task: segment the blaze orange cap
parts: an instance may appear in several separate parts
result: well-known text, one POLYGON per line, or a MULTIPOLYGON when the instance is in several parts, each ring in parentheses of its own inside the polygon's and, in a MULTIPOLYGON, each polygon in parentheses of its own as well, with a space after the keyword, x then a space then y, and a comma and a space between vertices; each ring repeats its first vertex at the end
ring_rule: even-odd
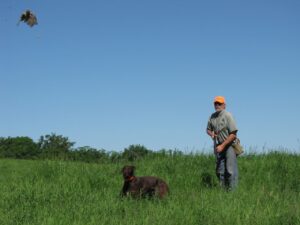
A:
POLYGON ((221 104, 225 103, 225 98, 222 96, 216 96, 214 99, 214 103, 216 102, 223 103, 221 104))

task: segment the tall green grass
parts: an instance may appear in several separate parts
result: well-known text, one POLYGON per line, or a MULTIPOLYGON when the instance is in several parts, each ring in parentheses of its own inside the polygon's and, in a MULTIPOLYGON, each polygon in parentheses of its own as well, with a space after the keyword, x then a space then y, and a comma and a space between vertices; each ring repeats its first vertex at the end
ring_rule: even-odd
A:
POLYGON ((123 162, 96 164, 91 164, 76 162, 50 161, 9 160, 0 160, 0 224, 7 225, 27 224, 32 225, 61 225, 136 224, 178 225, 187 224, 241 224, 245 225, 262 224, 266 225, 283 224, 300 224, 300 156, 282 153, 272 153, 263 155, 251 155, 238 158, 240 176, 238 189, 234 192, 226 192, 219 188, 214 172, 214 157, 210 155, 151 156, 133 163, 123 162), (119 195, 123 182, 120 171, 125 164, 134 164, 136 168, 136 175, 149 175, 158 176, 166 180, 170 187, 170 195, 164 200, 151 199, 134 200, 129 198, 121 199, 119 195))

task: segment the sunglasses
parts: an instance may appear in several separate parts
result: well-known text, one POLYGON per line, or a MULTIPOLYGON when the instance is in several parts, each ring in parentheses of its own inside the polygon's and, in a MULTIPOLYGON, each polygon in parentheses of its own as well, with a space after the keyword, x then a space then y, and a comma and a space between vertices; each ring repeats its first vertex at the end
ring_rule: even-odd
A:
POLYGON ((215 102, 214 101, 214 105, 223 105, 225 103, 215 102))

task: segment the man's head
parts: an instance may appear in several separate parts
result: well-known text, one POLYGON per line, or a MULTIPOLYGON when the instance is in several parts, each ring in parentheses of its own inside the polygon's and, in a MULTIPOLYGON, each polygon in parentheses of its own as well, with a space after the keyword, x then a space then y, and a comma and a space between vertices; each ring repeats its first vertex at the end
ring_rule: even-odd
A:
POLYGON ((218 112, 224 110, 226 108, 226 104, 225 99, 223 96, 216 96, 214 99, 214 106, 216 111, 218 112))

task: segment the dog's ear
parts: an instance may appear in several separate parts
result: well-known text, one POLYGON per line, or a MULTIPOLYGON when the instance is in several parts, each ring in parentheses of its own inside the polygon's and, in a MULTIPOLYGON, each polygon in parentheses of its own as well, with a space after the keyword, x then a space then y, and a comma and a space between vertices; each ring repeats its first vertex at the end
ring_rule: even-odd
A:
POLYGON ((130 167, 132 171, 132 175, 134 175, 135 171, 136 166, 135 168, 135 166, 130 166, 130 167))
POLYGON ((130 166, 132 170, 133 171, 134 171, 136 167, 134 166, 130 166))

